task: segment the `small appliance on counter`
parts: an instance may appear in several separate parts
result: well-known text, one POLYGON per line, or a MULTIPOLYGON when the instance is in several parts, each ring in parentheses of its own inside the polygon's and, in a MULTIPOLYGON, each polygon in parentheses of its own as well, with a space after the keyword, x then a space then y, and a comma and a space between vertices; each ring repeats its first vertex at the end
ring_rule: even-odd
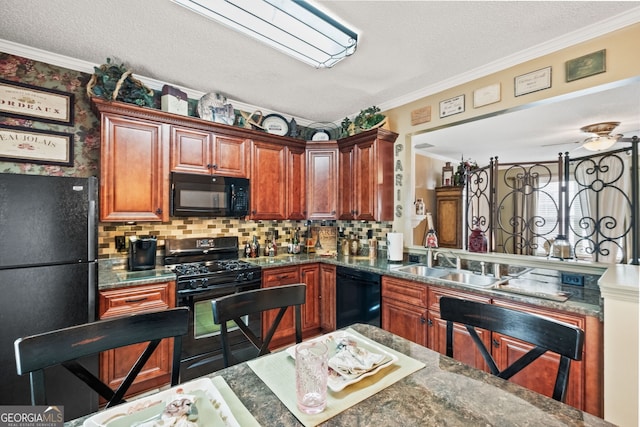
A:
POLYGON ((128 265, 129 271, 149 270, 155 268, 156 262, 156 258, 157 238, 154 236, 130 236, 129 239, 128 265))
POLYGON ((391 262, 403 262, 403 233, 392 232, 387 234, 387 260, 391 262))

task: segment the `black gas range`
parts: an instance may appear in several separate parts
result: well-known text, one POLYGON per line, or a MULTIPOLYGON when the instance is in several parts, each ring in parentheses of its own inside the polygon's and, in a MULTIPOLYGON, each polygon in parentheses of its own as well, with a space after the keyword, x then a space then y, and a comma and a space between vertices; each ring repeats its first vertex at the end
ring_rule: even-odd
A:
MULTIPOLYGON (((167 239, 165 243, 165 252, 164 263, 166 267, 171 269, 177 276, 177 289, 178 295, 198 294, 211 291, 222 290, 222 288, 232 288, 239 285, 243 286, 249 283, 259 283, 261 279, 261 271, 260 267, 238 259, 238 237, 216 237, 207 238, 167 239)), ((226 293, 233 293, 232 289, 228 289, 226 293)))
MULTIPOLYGON (((214 324, 210 300, 236 293, 260 289, 262 275, 260 267, 239 259, 238 237, 216 237, 207 238, 166 239, 164 265, 176 273, 176 305, 190 308, 189 330, 182 342, 181 367, 181 381, 193 379, 224 368, 219 332, 219 325, 214 324)), ((233 353, 238 355, 249 354, 255 348, 237 328, 231 327, 229 338, 233 353)), ((247 316, 246 321, 256 336, 261 337, 261 315, 257 313, 247 316)))

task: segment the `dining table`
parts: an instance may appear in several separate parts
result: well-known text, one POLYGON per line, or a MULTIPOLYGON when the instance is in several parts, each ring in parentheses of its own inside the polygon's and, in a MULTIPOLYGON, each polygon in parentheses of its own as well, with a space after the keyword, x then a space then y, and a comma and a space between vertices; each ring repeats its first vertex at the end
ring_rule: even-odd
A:
MULTIPOLYGON (((393 357, 393 363, 368 377, 348 385, 339 391, 329 390, 326 409, 319 414, 310 416, 301 413, 295 406, 295 362, 290 351, 284 349, 212 373, 194 381, 207 378, 226 390, 232 412, 239 417, 238 425, 285 426, 487 426, 609 426, 613 425, 600 418, 470 366, 372 325, 354 324, 333 334, 348 333, 366 340, 393 357)), ((64 423, 66 427, 84 426, 88 416, 64 423)))

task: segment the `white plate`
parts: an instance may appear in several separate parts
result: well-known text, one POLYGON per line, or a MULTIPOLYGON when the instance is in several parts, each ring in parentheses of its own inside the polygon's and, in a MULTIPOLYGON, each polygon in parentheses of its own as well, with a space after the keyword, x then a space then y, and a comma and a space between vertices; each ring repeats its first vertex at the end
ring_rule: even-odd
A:
POLYGON ((187 395, 199 397, 196 404, 199 415, 196 425, 200 427, 216 427, 220 426, 241 427, 234 417, 230 409, 220 393, 209 378, 201 378, 146 397, 134 400, 103 411, 85 420, 82 427, 114 427, 129 426, 136 422, 144 421, 153 416, 162 413, 167 403, 171 402, 181 395, 187 395))
MULTIPOLYGON (((383 369, 390 366, 398 360, 397 356, 388 352, 372 343, 361 339, 353 335, 346 331, 337 331, 307 341, 314 342, 321 341, 328 345, 329 351, 329 358, 336 354, 337 341, 345 338, 355 341, 357 345, 371 352, 381 354, 385 356, 381 363, 377 364, 370 370, 358 376, 346 376, 329 367, 328 387, 334 392, 338 392, 350 385, 358 382, 367 377, 374 375, 383 369)), ((291 357, 295 359, 295 345, 289 347, 285 350, 291 357)))
POLYGON ((283 116, 276 114, 270 114, 265 116, 260 125, 269 133, 281 136, 286 136, 289 132, 289 124, 283 116))

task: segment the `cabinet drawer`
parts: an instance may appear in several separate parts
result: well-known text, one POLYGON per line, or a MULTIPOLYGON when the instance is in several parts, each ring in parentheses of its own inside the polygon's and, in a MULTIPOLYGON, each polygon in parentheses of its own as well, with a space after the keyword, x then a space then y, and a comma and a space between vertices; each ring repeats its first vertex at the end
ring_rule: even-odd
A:
POLYGON ((157 284, 99 291, 99 318, 103 319, 142 311, 166 309, 175 306, 174 282, 157 284))
POLYGON ((382 281, 382 297, 392 299, 419 307, 427 308, 428 285, 422 284, 400 279, 392 278, 393 277, 383 276, 382 281))
POLYGON ((264 287, 271 286, 299 283, 300 281, 300 276, 299 269, 296 265, 292 267, 277 268, 271 269, 263 270, 263 274, 262 278, 264 287))
POLYGON ((490 297, 479 295, 464 291, 455 290, 453 289, 430 286, 429 289, 429 309, 438 312, 440 311, 439 305, 439 301, 442 296, 445 296, 490 304, 492 300, 490 297))

